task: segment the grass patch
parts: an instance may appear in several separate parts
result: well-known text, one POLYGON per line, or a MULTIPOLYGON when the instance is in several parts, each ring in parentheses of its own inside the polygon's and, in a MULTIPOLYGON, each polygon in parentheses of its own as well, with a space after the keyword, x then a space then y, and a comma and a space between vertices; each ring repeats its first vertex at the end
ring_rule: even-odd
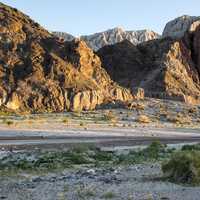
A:
POLYGON ((107 199, 112 199, 116 197, 116 194, 112 192, 105 192, 107 193, 103 194, 102 198, 107 199))

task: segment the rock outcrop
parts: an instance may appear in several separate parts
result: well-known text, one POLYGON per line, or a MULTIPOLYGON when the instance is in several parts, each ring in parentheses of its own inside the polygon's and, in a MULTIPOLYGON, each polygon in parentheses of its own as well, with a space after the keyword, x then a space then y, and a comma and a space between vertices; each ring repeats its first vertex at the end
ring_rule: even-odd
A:
POLYGON ((183 16, 177 18, 167 23, 165 27, 163 32, 162 37, 182 38, 185 34, 185 33, 189 31, 193 31, 197 25, 197 23, 200 24, 200 17, 194 16, 183 15, 183 16))
POLYGON ((199 56, 198 45, 200 45, 199 37, 200 35, 197 30, 193 32, 193 36, 189 33, 188 37, 180 39, 165 38, 147 42, 136 46, 128 41, 113 45, 104 47, 97 52, 101 59, 104 67, 110 75, 113 80, 117 82, 122 86, 134 90, 134 87, 143 88, 146 96, 151 97, 162 98, 185 101, 185 102, 195 104, 200 103, 200 77, 198 71, 199 56), (192 43, 194 47, 191 47, 192 43))
POLYGON ((0 103, 2 107, 6 107, 14 110, 38 112, 41 111, 46 111, 83 110, 93 109, 101 103, 110 102, 117 100, 124 101, 131 100, 133 97, 129 91, 119 86, 114 82, 110 78, 106 71, 101 66, 101 62, 98 56, 82 41, 78 40, 74 40, 70 42, 65 42, 54 36, 28 17, 16 9, 12 8, 0 3, 0 103))
MULTIPOLYGON (((148 30, 130 31, 126 31, 121 28, 117 27, 118 28, 111 29, 103 32, 97 33, 91 35, 85 36, 81 36, 80 39, 85 41, 87 45, 95 51, 96 51, 103 47, 107 45, 110 45, 121 42, 124 40, 127 40, 136 45, 137 44, 147 41, 156 39, 160 37, 159 34, 156 33, 152 31, 148 30)), ((66 41, 71 40, 71 35, 70 38, 68 33, 64 33, 55 32, 54 34, 62 38, 66 41)))

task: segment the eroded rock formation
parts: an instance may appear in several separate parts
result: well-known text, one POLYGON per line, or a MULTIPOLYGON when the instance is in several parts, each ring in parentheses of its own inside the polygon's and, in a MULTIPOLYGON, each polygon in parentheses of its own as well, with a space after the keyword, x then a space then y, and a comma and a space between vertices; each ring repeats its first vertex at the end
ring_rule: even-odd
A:
POLYGON ((17 10, 0 3, 0 105, 14 110, 31 111, 53 111, 93 109, 98 105, 107 101, 112 101, 119 100, 124 101, 132 99, 133 97, 128 90, 121 87, 111 80, 110 77, 101 66, 101 62, 99 58, 83 41, 77 40, 70 42, 65 42, 57 38, 21 12, 17 10))

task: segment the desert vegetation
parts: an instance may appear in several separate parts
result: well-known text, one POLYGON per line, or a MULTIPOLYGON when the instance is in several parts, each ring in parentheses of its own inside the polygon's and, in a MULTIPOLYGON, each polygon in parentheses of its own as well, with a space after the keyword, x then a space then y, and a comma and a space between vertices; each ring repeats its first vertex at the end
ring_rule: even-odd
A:
POLYGON ((167 161, 167 162, 162 165, 162 169, 165 176, 169 178, 172 181, 178 183, 193 185, 199 185, 200 183, 200 145, 187 145, 182 148, 182 151, 178 152, 177 152, 171 156, 170 160, 167 161))
POLYGON ((32 152, 11 154, 5 157, 0 160, 0 171, 3 172, 15 171, 13 172, 32 171, 36 170, 41 171, 47 172, 57 170, 62 170, 66 168, 70 168, 76 165, 87 165, 98 166, 111 165, 109 166, 116 165, 127 165, 147 162, 161 160, 164 158, 168 157, 172 150, 167 150, 166 146, 155 140, 151 145, 144 149, 139 151, 130 151, 127 155, 121 154, 117 154, 114 152, 108 152, 102 151, 98 148, 91 145, 79 145, 69 150, 63 151, 36 152, 32 152))
POLYGON ((12 153, 0 159, 0 169, 1 175, 16 174, 24 172, 33 173, 39 172, 40 173, 45 173, 55 171, 61 171, 65 169, 71 169, 77 166, 82 166, 84 165, 92 167, 98 167, 125 166, 136 165, 136 164, 157 162, 162 164, 163 178, 176 183, 191 185, 200 185, 200 145, 184 145, 181 150, 170 148, 163 144, 158 141, 154 141, 154 142, 145 148, 140 150, 132 150, 127 154, 112 152, 101 151, 100 149, 92 145, 79 145, 72 148, 68 150, 62 151, 27 152, 21 153, 12 153))

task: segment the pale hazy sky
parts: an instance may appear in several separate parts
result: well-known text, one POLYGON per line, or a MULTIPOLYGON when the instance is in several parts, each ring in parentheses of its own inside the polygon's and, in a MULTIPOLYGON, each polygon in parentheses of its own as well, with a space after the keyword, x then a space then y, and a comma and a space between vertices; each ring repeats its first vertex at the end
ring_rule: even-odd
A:
POLYGON ((104 30, 118 26, 122 27, 128 30, 147 29, 151 29, 159 33, 161 33, 167 21, 184 14, 200 16, 200 0, 0 0, 2 2, 6 4, 17 8, 29 15, 32 18, 43 26, 51 31, 64 31, 72 34, 78 36, 78 35, 89 34, 96 32, 104 31, 104 30))

